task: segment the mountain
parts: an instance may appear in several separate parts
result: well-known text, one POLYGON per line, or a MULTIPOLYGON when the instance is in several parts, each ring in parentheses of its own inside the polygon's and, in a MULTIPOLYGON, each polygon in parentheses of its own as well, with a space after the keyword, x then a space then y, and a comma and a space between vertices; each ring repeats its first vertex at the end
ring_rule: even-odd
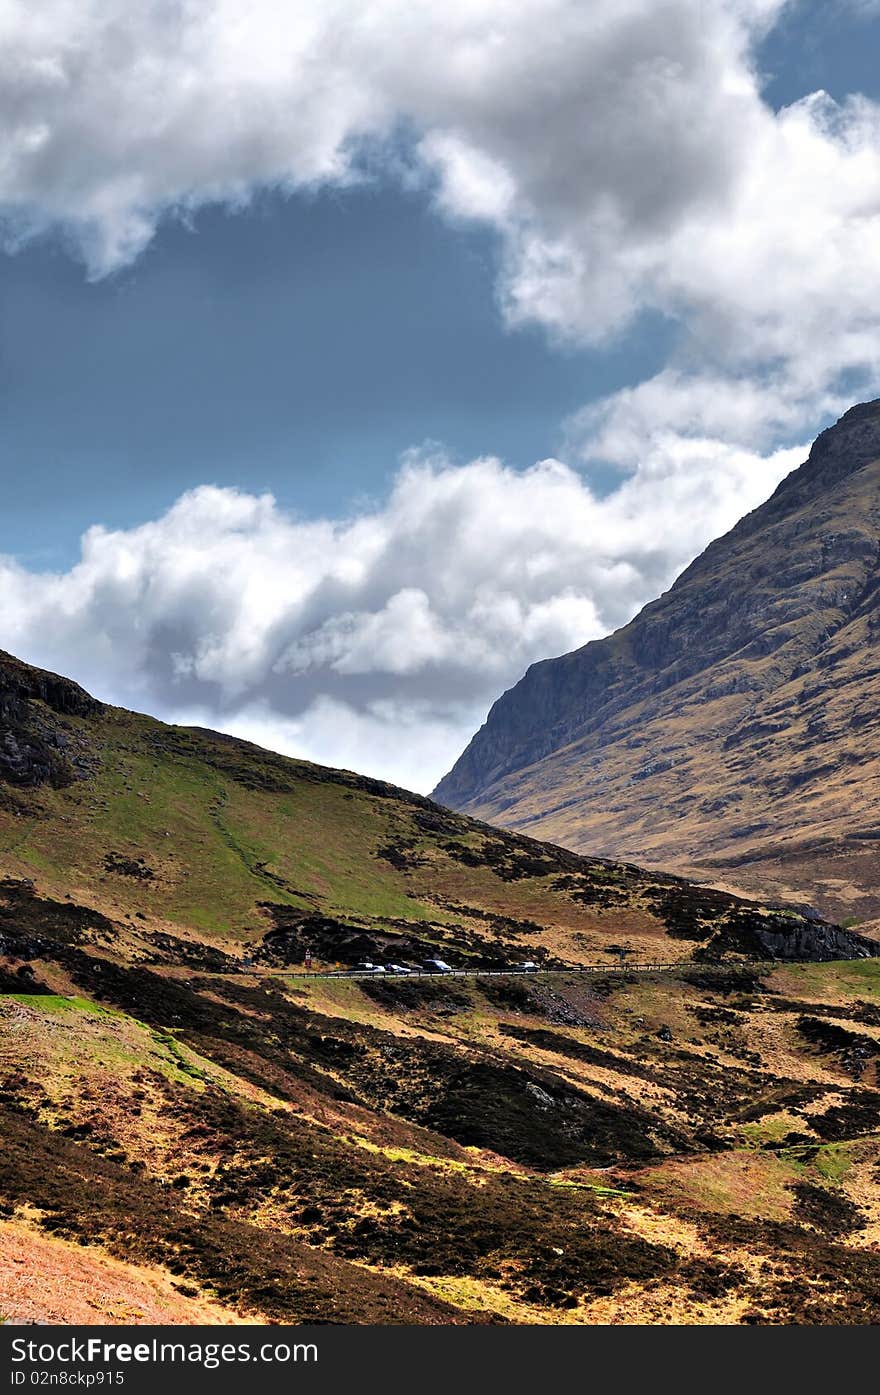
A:
POLYGON ((679 878, 576 854, 476 822, 383 782, 286 758, 217 732, 177 727, 98 702, 74 683, 0 653, 0 871, 9 878, 38 881, 41 892, 62 901, 86 902, 113 923, 116 951, 137 959, 156 953, 193 963, 195 941, 210 947, 212 962, 250 955, 258 964, 301 965, 308 953, 317 966, 345 966, 370 957, 419 961, 438 954, 455 967, 498 969, 528 958, 551 967, 617 958, 620 946, 641 962, 724 956, 816 960, 874 952, 874 943, 823 921, 695 888, 679 878), (188 945, 173 946, 183 932, 188 945))
POLYGON ((219 734, 171 726, 97 702, 75 684, 0 655, 0 1314, 12 1321, 230 1323, 251 1321, 389 1323, 880 1322, 876 1173, 879 1165, 880 961, 877 942, 819 919, 496 830, 380 782, 284 758, 219 734), (402 980, 289 977, 309 951, 318 968, 374 956, 418 961, 437 953, 475 976, 402 980), (619 969, 620 947, 636 962, 674 962, 674 974, 619 969), (527 958, 559 972, 491 975, 527 958), (609 966, 588 976, 576 970, 584 960, 609 966))
POLYGON ((856 406, 817 438, 807 461, 784 480, 770 499, 706 549, 664 594, 621 630, 566 656, 536 664, 495 703, 484 725, 433 795, 442 804, 591 853, 610 853, 768 895, 784 895, 812 903, 834 918, 866 923, 880 914, 880 400, 856 406))

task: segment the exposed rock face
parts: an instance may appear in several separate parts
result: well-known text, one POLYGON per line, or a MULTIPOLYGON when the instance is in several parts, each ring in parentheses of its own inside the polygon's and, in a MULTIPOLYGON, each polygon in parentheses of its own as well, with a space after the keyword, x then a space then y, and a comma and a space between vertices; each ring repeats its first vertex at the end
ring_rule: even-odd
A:
POLYGON ((732 949, 756 959, 789 962, 803 961, 822 962, 847 959, 875 957, 880 953, 880 945, 851 931, 819 921, 811 923, 803 920, 786 924, 783 918, 775 927, 756 917, 743 918, 733 934, 727 926, 716 935, 708 948, 716 955, 732 949))
POLYGON ((537 664, 494 705, 488 719, 434 795, 446 805, 577 848, 681 867, 736 868, 737 880, 748 887, 758 861, 775 867, 779 889, 798 889, 836 915, 847 912, 832 884, 850 882, 851 908, 863 916, 880 915, 879 878, 880 803, 880 400, 855 407, 816 440, 806 463, 784 480, 771 498, 704 551, 669 590, 617 633, 562 657, 537 664), (783 863, 798 870, 787 882, 783 863))
POLYGON ((27 664, 6 652, 0 651, 0 695, 40 701, 59 715, 92 716, 103 710, 103 705, 87 693, 80 685, 69 679, 27 664))
POLYGON ((32 787, 45 784, 61 787, 88 773, 91 768, 83 739, 63 718, 95 716, 102 710, 101 705, 74 682, 25 664, 10 655, 0 652, 0 780, 21 787, 32 787))

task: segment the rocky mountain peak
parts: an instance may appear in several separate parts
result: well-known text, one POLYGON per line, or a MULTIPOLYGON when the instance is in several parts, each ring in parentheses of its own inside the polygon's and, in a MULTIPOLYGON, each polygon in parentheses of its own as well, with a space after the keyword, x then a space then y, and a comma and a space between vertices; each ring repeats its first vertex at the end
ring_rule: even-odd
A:
POLYGON ((834 486, 864 467, 880 458, 880 398, 852 407, 835 423, 820 434, 813 444, 806 462, 783 482, 778 492, 786 496, 788 503, 803 503, 820 491, 834 486))
POLYGON ((851 407, 834 425, 820 433, 810 451, 809 460, 826 462, 831 460, 838 461, 843 465, 847 474, 880 456, 880 398, 851 407))

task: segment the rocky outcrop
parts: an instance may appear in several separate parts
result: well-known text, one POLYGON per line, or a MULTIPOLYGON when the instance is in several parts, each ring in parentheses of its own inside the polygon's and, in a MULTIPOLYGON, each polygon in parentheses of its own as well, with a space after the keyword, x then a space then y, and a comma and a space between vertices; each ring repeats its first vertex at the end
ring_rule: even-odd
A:
POLYGON ((0 653, 0 782, 26 788, 47 784, 60 788, 89 773, 93 767, 82 733, 76 732, 65 718, 96 716, 103 707, 77 684, 59 676, 27 665, 7 654, 0 653))
POLYGON ((698 952, 699 957, 710 959, 734 951, 756 960, 787 962, 821 962, 880 957, 880 944, 856 933, 821 921, 812 922, 799 918, 793 921, 782 914, 775 919, 771 915, 758 917, 747 914, 737 919, 733 918, 719 930, 708 944, 698 952))
POLYGON ((93 716, 103 710, 103 705, 72 680, 32 666, 7 653, 0 651, 0 696, 39 701, 58 714, 78 716, 93 716))

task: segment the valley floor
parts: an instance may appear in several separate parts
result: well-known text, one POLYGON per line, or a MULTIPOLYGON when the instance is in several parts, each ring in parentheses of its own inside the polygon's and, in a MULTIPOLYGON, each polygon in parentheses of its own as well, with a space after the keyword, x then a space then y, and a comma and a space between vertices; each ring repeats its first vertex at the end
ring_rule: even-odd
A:
MULTIPOLYGON (((248 1321, 602 1323, 863 1323, 880 1321, 880 965, 877 960, 737 970, 684 966, 678 975, 288 983, 268 972, 249 979, 159 966, 123 965, 92 951, 60 946, 31 966, 27 990, 0 995, 0 1311, 10 1321, 221 1323, 248 1321)), ((19 967, 7 959, 6 990, 19 967)))

